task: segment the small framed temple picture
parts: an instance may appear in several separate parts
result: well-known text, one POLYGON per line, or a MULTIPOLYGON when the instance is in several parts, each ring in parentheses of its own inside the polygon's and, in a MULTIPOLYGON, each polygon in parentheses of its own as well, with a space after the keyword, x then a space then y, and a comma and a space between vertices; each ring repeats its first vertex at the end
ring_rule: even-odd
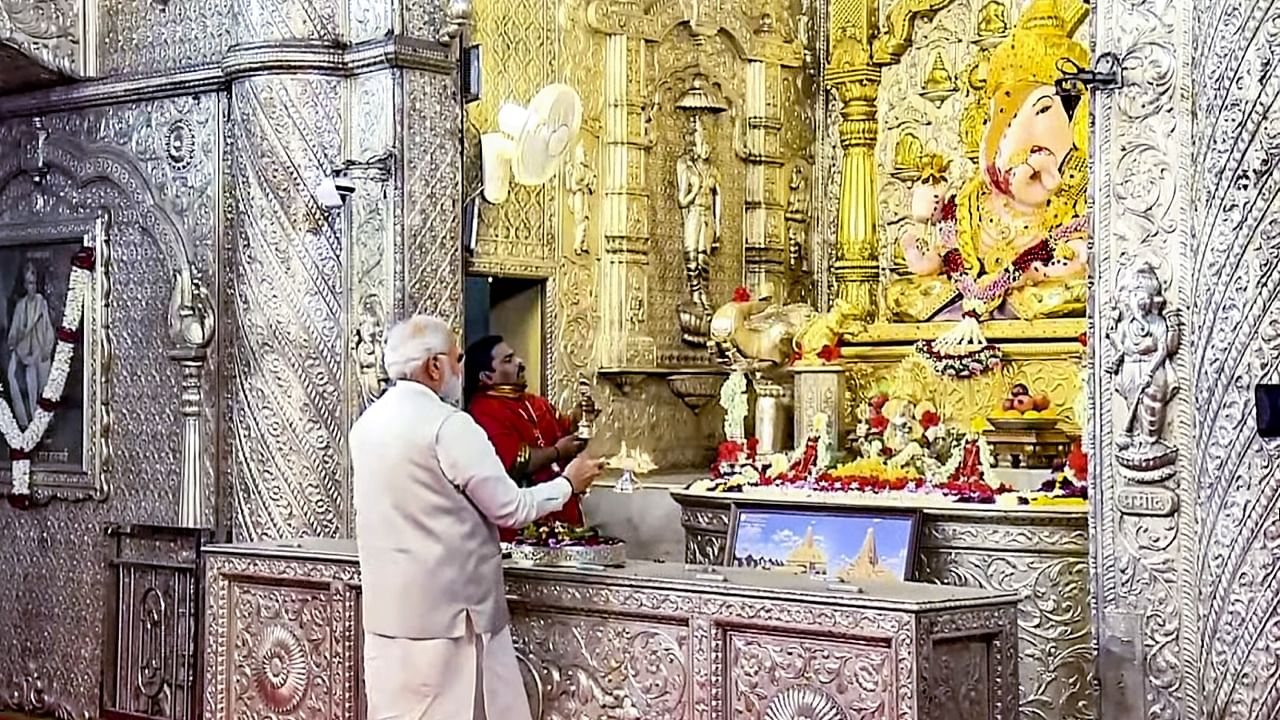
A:
POLYGON ((729 566, 755 568, 777 572, 808 575, 834 581, 856 583, 871 580, 905 581, 913 578, 920 517, 918 512, 861 508, 802 508, 762 505, 734 505, 730 523, 727 558, 729 566))
POLYGON ((0 404, 0 477, 14 494, 78 499, 105 495, 97 468, 105 452, 105 433, 95 433, 107 395, 102 385, 105 345, 101 334, 105 316, 105 273, 101 272, 108 221, 103 217, 0 225, 0 404))

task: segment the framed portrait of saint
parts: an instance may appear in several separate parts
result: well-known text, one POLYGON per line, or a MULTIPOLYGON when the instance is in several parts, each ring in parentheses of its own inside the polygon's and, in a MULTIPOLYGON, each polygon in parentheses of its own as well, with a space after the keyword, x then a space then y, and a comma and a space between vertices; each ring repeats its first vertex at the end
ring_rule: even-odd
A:
POLYGON ((0 225, 0 401, 8 407, 0 407, 0 478, 10 492, 29 490, 30 495, 74 499, 106 496, 100 470, 106 452, 104 415, 106 395, 102 380, 107 346, 102 333, 106 310, 106 275, 104 271, 109 221, 104 216, 0 225), (26 467, 19 471, 18 462, 25 461, 26 467))

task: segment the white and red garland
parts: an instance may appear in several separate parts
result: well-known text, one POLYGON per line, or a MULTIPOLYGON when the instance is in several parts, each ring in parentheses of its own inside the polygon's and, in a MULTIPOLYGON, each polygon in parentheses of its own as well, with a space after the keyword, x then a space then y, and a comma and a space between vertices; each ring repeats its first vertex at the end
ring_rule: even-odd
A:
POLYGON ((30 493, 30 467, 32 451, 42 439, 60 403, 69 374, 83 316, 84 305, 91 287, 95 258, 94 248, 86 244, 78 250, 71 260, 71 270, 61 323, 56 333, 57 342, 50 372, 40 396, 34 416, 25 429, 19 429, 9 402, 0 402, 0 431, 9 447, 12 466, 12 495, 25 496, 30 493))

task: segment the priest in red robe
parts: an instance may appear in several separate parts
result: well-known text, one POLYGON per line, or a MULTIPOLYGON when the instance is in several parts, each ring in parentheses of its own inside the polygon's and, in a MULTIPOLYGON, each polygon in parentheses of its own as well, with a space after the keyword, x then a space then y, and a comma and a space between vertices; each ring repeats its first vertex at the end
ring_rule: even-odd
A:
MULTIPOLYGON (((527 392, 524 362, 501 336, 490 335, 473 342, 465 352, 465 385, 467 409, 487 434, 512 479, 521 487, 529 487, 556 479, 566 465, 584 449, 586 442, 577 436, 574 420, 556 409, 546 398, 527 392)), ((560 511, 548 515, 545 519, 580 526, 584 521, 577 496, 568 501, 560 511)), ((503 540, 510 540, 516 533, 503 530, 503 540)))

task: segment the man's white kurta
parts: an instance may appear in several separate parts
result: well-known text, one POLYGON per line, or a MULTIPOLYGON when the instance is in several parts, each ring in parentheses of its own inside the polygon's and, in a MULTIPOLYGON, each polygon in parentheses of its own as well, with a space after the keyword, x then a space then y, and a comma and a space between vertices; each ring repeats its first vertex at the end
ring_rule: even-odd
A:
POLYGON ((483 430, 466 414, 447 404, 422 384, 401 380, 365 411, 350 432, 357 542, 362 574, 362 603, 365 638, 365 682, 370 720, 479 720, 524 720, 530 715, 509 632, 497 526, 520 527, 563 506, 572 493, 564 478, 522 490, 509 478, 483 430))

